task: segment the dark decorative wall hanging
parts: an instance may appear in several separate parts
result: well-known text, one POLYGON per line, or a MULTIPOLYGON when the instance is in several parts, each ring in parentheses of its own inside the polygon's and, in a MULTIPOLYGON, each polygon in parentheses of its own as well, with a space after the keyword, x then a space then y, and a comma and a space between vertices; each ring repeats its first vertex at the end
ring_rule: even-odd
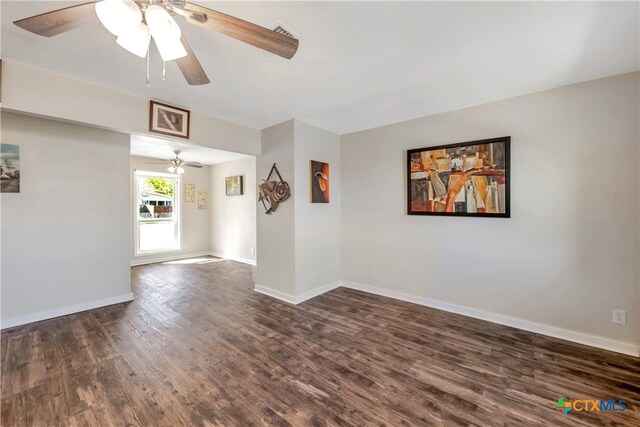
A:
POLYGON ((510 137, 497 138, 408 150, 407 155, 408 215, 478 216, 476 217, 510 217, 510 137))
POLYGON ((280 203, 281 203, 290 197, 290 188, 287 182, 283 180, 277 168, 275 163, 274 163, 266 180, 263 180, 263 183, 259 185, 259 192, 258 201, 263 203, 266 215, 276 211, 280 203), (278 176, 278 180, 271 180, 271 178, 274 173, 278 176))

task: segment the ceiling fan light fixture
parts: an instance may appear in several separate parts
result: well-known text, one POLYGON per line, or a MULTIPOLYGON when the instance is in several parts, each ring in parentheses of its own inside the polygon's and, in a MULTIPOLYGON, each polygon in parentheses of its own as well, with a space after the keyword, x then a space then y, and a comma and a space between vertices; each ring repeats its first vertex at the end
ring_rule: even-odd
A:
POLYGON ((177 174, 181 174, 180 175, 184 174, 185 171, 183 167, 182 166, 178 166, 176 169, 177 174))
POLYGON ((103 0, 96 3, 95 8, 96 13, 100 21, 106 29, 114 35, 119 36, 130 30, 142 21, 142 13, 134 1, 130 0, 103 0))
MULTIPOLYGON (((139 29, 141 23, 146 25, 149 33, 159 47, 164 62, 179 59, 177 66, 189 85, 207 85, 210 81, 198 59, 171 14, 175 14, 185 17, 187 23, 199 26, 208 30, 224 34, 237 40, 288 59, 292 58, 298 50, 299 40, 292 36, 294 33, 282 27, 276 30, 260 26, 245 20, 182 0, 100 0, 85 2, 87 1, 16 20, 13 24, 26 31, 44 37, 52 37, 69 31, 88 22, 96 14, 103 26, 118 38, 117 42, 127 50, 139 56, 147 55, 147 71, 149 67, 149 44, 144 42, 148 37, 145 31, 140 31, 141 35, 133 36, 126 33, 139 29)), ((149 85, 149 73, 147 72, 147 85, 149 85)), ((163 79, 166 74, 163 67, 163 79)))
POLYGON ((148 28, 145 24, 141 23, 134 28, 120 35, 116 40, 116 43, 131 53, 145 59, 147 54, 151 37, 148 28))
POLYGON ((172 172, 172 174, 176 172, 176 167, 173 165, 172 165, 167 169, 171 174, 172 172))
POLYGON ((166 62, 181 58, 188 54, 181 41, 181 31, 179 26, 167 11, 163 8, 156 5, 148 6, 145 12, 145 18, 150 32, 153 37, 162 58, 166 62))
POLYGON ((187 52, 182 43, 180 39, 158 38, 154 36, 154 40, 163 61, 167 62, 181 58, 187 55, 187 52))
POLYGON ((180 39, 181 35, 181 31, 180 28, 176 22, 167 11, 163 7, 156 5, 151 5, 145 9, 145 19, 154 38, 165 38, 180 39))

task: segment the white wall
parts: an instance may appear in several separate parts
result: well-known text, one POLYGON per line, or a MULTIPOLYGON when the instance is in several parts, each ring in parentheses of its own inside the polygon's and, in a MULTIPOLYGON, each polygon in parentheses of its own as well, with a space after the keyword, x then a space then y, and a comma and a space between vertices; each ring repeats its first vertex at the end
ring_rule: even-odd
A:
MULTIPOLYGON (((149 134, 149 99, 141 97, 10 61, 3 60, 2 91, 3 109, 74 122, 134 134, 149 134)), ((254 155, 260 155, 260 134, 258 130, 201 114, 191 111, 191 130, 189 142, 201 146, 254 155)))
MULTIPOLYGON (((294 199, 290 199, 281 204, 273 214, 266 215, 262 204, 256 204, 257 214, 257 260, 256 285, 277 291, 287 295, 294 295, 296 290, 295 281, 295 208, 294 199)), ((263 130, 261 134, 262 146, 262 154, 257 160, 256 166, 257 180, 261 182, 266 178, 275 162, 282 177, 289 185, 293 194, 295 194, 294 165, 294 119, 263 130)))
POLYGON ((294 132, 295 181, 299 184, 295 187, 295 234, 296 296, 323 286, 337 283, 341 278, 341 236, 340 202, 341 198, 340 161, 340 136, 328 132, 295 119, 294 132), (328 204, 310 203, 310 160, 329 163, 330 185, 330 200, 328 204))
MULTIPOLYGON (((130 210, 132 236, 130 251, 132 264, 139 264, 206 254, 210 252, 209 236, 210 232, 211 193, 210 188, 210 166, 205 166, 199 169, 195 168, 185 167, 185 172, 182 177, 180 221, 181 220, 181 250, 141 256, 135 256, 135 207, 130 210), (196 192, 205 191, 209 194, 209 207, 205 210, 197 209, 197 201, 187 203, 183 200, 185 195, 184 186, 188 183, 196 185, 196 192)), ((156 163, 162 160, 150 158, 130 156, 130 168, 132 203, 135 192, 134 172, 137 170, 142 171, 167 173, 167 166, 160 164, 149 164, 149 162, 156 163)))
POLYGON ((211 227, 210 240, 212 253, 227 258, 255 264, 256 258, 255 252, 256 246, 256 203, 257 199, 256 186, 256 157, 247 157, 241 159, 212 165, 210 177, 211 199, 210 219, 211 227), (244 192, 242 196, 227 196, 225 192, 225 177, 243 175, 244 192))
POLYGON ((546 91, 343 136, 342 141, 342 262, 344 279, 405 293, 617 341, 637 346, 639 337, 639 114, 639 76, 637 72, 546 91), (508 219, 414 216, 406 216, 406 149, 479 139, 511 135, 512 217, 508 219), (628 326, 612 325, 613 308, 628 310, 628 326), (370 266, 377 270, 374 278, 369 273, 370 266))
POLYGON ((298 302, 325 288, 337 286, 341 277, 340 236, 340 140, 339 136, 297 120, 292 120, 262 131, 262 153, 257 162, 258 180, 266 179, 272 164, 276 162, 284 180, 290 184, 292 197, 281 205, 275 213, 265 216, 263 206, 258 206, 257 223, 258 249, 256 289, 290 302, 298 302), (330 204, 310 204, 310 163, 311 159, 330 163, 330 204))
POLYGON ((2 112, 2 143, 20 145, 21 192, 1 194, 2 233, 1 288, 2 328, 120 301, 131 299, 129 260, 130 235, 129 154, 129 135, 2 112))

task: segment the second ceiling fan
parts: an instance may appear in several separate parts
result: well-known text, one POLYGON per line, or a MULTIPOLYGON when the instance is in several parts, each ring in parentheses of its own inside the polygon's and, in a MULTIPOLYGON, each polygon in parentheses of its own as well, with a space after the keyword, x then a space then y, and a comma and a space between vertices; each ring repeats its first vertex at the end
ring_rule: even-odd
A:
POLYGON ((170 159, 166 161, 160 162, 147 162, 147 164, 162 164, 164 165, 169 164, 168 170, 170 173, 182 175, 184 172, 184 166, 192 167, 197 168, 202 168, 203 166, 200 162, 187 162, 180 158, 181 150, 174 150, 175 158, 170 159))
POLYGON ((290 60, 296 53, 299 41, 295 38, 232 16, 182 0, 104 0, 97 2, 88 2, 17 20, 14 24, 30 32, 47 37, 55 36, 89 22, 95 13, 104 27, 117 37, 116 42, 131 53, 144 58, 148 55, 149 45, 152 37, 164 61, 176 60, 178 66, 187 81, 191 85, 201 85, 211 83, 208 77, 172 15, 181 15, 190 23, 228 36, 290 60))

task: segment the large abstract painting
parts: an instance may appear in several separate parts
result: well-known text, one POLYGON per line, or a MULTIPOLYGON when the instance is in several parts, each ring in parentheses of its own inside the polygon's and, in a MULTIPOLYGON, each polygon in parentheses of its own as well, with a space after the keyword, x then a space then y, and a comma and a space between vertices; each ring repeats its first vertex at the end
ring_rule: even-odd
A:
POLYGON ((408 150, 407 154, 408 186, 408 215, 476 216, 487 217, 510 217, 510 137, 498 138, 408 150))

